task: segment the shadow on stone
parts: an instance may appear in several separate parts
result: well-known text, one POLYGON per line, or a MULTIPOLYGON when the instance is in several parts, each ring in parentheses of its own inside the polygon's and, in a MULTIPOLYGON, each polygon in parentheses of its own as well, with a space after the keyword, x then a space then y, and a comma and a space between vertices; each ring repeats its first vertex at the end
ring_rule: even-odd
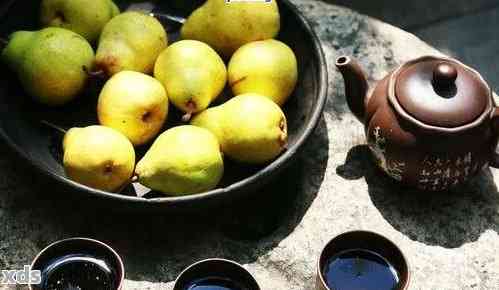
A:
POLYGON ((353 147, 349 152, 345 163, 337 168, 338 175, 350 180, 364 177, 367 183, 370 196, 373 203, 388 222, 396 229, 411 239, 422 243, 450 248, 456 248, 479 239, 482 233, 489 229, 499 232, 499 194, 492 175, 490 169, 485 170, 466 184, 449 191, 438 193, 421 191, 406 187, 396 182, 382 173, 370 159, 370 152, 366 145, 353 147))
MULTIPOLYGON (((40 178, 34 178, 33 188, 46 189, 29 193, 4 195, 0 200, 4 213, 2 221, 4 229, 9 229, 12 241, 4 256, 18 256, 19 260, 8 264, 14 268, 30 263, 35 254, 49 243, 64 238, 80 236, 98 239, 108 243, 118 251, 124 259, 127 279, 154 282, 168 282, 174 280, 185 267, 198 260, 213 257, 229 258, 244 264, 253 262, 271 250, 290 234, 299 223, 313 201, 324 178, 328 157, 328 135, 325 120, 321 119, 315 131, 293 165, 283 171, 281 176, 264 188, 245 199, 224 208, 215 208, 209 211, 186 215, 137 215, 121 213, 114 213, 112 209, 103 210, 69 197, 70 192, 58 192, 49 188, 47 183, 40 178), (30 246, 30 251, 26 252, 26 241, 30 246)), ((30 171, 28 176, 38 176, 30 171)), ((0 251, 0 262, 3 255, 0 251)), ((25 172, 26 169, 15 170, 25 172)))

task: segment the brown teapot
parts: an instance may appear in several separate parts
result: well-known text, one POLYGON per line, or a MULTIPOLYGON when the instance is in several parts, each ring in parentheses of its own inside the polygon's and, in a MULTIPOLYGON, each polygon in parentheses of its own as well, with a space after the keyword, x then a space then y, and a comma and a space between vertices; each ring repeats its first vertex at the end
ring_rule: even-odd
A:
POLYGON ((464 182, 488 166, 499 168, 499 157, 496 151, 499 133, 499 110, 494 103, 492 91, 478 72, 454 59, 441 57, 427 56, 416 59, 403 64, 377 83, 373 89, 369 90, 365 74, 356 61, 346 56, 341 56, 336 60, 336 65, 344 77, 347 103, 354 114, 365 126, 368 145, 379 167, 394 179, 423 190, 440 191, 448 189, 464 182))

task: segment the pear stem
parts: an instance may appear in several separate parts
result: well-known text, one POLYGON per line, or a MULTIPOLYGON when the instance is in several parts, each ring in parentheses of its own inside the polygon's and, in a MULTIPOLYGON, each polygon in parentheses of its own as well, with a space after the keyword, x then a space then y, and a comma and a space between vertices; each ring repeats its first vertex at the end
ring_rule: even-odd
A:
POLYGON ((191 98, 186 104, 186 114, 182 116, 182 122, 186 122, 185 123, 190 121, 192 117, 193 113, 196 109, 197 107, 195 102, 191 98))
POLYGON ((150 16, 161 19, 163 18, 172 22, 178 23, 179 24, 183 24, 185 23, 186 19, 179 17, 167 14, 162 13, 160 14, 150 13, 150 16))
POLYGON ((59 132, 59 133, 66 134, 67 132, 68 131, 64 129, 59 126, 56 125, 45 120, 41 120, 40 122, 44 125, 45 125, 59 132))
POLYGON ((103 70, 100 70, 96 71, 88 71, 87 74, 92 77, 103 78, 105 78, 105 72, 103 70))
POLYGON ((103 79, 107 76, 105 76, 105 72, 102 70, 93 71, 89 69, 85 66, 84 65, 83 69, 87 74, 90 77, 99 78, 103 79))
POLYGON ((165 28, 168 33, 178 30, 178 27, 183 25, 184 24, 186 20, 183 18, 161 13, 155 14, 157 13, 150 13, 149 15, 155 18, 161 22, 164 23, 165 28))
POLYGON ((189 112, 185 114, 182 117, 182 122, 185 122, 186 123, 190 121, 192 117, 192 112, 189 112))

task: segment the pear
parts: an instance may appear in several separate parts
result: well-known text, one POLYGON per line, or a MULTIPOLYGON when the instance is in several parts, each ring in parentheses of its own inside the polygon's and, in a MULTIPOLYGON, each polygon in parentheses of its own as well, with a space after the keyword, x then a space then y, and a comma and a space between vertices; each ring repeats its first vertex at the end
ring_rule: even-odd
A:
POLYGON ((179 109, 186 113, 185 119, 187 122, 191 114, 199 112, 207 108, 213 100, 215 100, 224 88, 227 80, 227 73, 225 64, 218 54, 207 44, 193 40, 184 40, 175 43, 162 52, 155 63, 154 75, 165 87, 172 103, 179 109))
POLYGON ((167 47, 168 41, 167 33, 158 20, 151 16, 138 12, 125 12, 111 19, 105 26, 101 34, 96 55, 96 70, 104 72, 109 77, 123 70, 128 70, 140 72, 148 74, 152 73, 156 59, 163 50, 167 47))
POLYGON ((157 135, 164 124, 168 114, 168 107, 169 107, 167 94, 161 83, 152 77, 139 72, 127 71, 123 71, 118 73, 106 82, 99 96, 97 110, 100 124, 114 129, 127 136, 134 145, 141 145, 148 142, 157 135))
POLYGON ((283 112, 280 107, 267 97, 255 94, 244 94, 233 98, 219 106, 208 109, 195 116, 191 122, 192 125, 206 128, 216 135, 221 145, 222 152, 232 159, 240 162, 252 164, 261 164, 266 163, 276 158, 285 148, 287 141, 287 121, 283 112))
POLYGON ((185 195, 203 192, 215 188, 219 182, 223 174, 224 168, 222 155, 219 143, 214 135, 209 131, 205 129, 188 125, 184 125, 167 130, 158 137, 149 150, 136 166, 135 173, 140 183, 150 188, 167 194, 176 195, 185 195))
POLYGON ((253 41, 262 40, 273 38, 277 35, 280 29, 280 16, 278 6, 275 0, 268 3, 258 2, 228 2, 224 0, 208 0, 188 17, 181 30, 181 37, 184 39, 192 39, 201 41, 207 43, 221 54, 227 59, 240 47, 245 44, 253 41))
POLYGON ((133 146, 127 138, 116 130, 107 127, 95 125, 83 128, 73 128, 68 131, 64 137, 63 144, 64 155, 63 162, 66 175, 72 180, 96 189, 112 192, 118 190, 129 182, 133 174, 135 163, 135 154, 133 146))
POLYGON ((129 138, 133 145, 142 145, 148 142, 157 135, 163 126, 168 115, 168 98, 165 90, 159 81, 152 77, 142 73, 131 71, 121 71, 108 80, 102 89, 97 104, 97 114, 100 124, 117 130, 129 138))
POLYGON ((7 45, 2 52, 2 58, 17 75, 27 93, 41 103, 54 106, 64 104, 72 100, 84 89, 88 76, 87 71, 92 67, 94 59, 94 53, 92 48, 85 38, 69 30, 55 27, 51 27, 36 31, 19 31, 12 34, 7 45))
POLYGON ((108 21, 119 13, 119 9, 112 0, 42 0, 40 11, 40 18, 42 26, 53 26, 65 28, 73 31, 83 36, 91 43, 97 41, 103 28, 108 21))
POLYGON ((248 43, 237 50, 233 55, 228 66, 228 78, 230 86, 234 95, 239 95, 247 93, 254 93, 269 97, 280 106, 284 104, 295 89, 298 77, 297 61, 294 52, 286 44, 277 40, 271 39, 269 40, 259 41, 248 43))

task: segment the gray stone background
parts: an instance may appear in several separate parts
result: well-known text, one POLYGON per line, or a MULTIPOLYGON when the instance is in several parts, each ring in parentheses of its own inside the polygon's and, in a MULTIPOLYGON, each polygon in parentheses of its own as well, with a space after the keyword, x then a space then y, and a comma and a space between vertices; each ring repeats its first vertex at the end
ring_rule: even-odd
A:
POLYGON ((250 198, 251 209, 228 208, 213 212, 212 217, 200 219, 194 216, 138 216, 98 211, 70 198, 71 192, 57 194, 47 189, 45 181, 17 160, 7 148, 0 145, 0 269, 20 269, 31 261, 38 251, 55 240, 75 236, 87 236, 108 242, 120 252, 126 264, 126 289, 171 289, 173 281, 183 268, 197 260, 216 256, 232 259, 241 263, 255 275, 263 290, 313 290, 318 253, 329 239, 348 230, 365 229, 382 233, 398 244, 406 254, 412 269, 411 289, 430 290, 499 289, 499 195, 496 185, 499 172, 488 168, 468 184, 452 192, 441 194, 432 194, 406 189, 386 178, 370 162, 361 124, 356 121, 346 108, 341 77, 334 67, 334 60, 340 52, 355 56, 364 66, 372 81, 380 78, 399 63, 426 54, 439 53, 413 35, 381 22, 340 7, 313 0, 293 0, 310 20, 321 39, 326 54, 330 79, 327 105, 319 126, 301 154, 299 162, 284 173, 280 180, 250 198))

